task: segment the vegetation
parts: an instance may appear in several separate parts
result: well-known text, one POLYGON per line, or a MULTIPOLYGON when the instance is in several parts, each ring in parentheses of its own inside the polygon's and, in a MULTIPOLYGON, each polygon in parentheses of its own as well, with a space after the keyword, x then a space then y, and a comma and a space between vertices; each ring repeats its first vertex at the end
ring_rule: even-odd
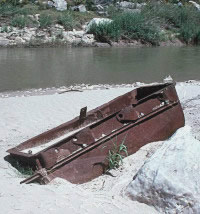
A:
POLYGON ((109 153, 107 158, 108 162, 108 170, 115 169, 119 167, 123 162, 123 158, 125 157, 124 155, 128 156, 127 148, 124 144, 125 139, 118 147, 117 143, 113 143, 113 145, 114 145, 112 150, 109 150, 109 153))
POLYGON ((150 4, 148 7, 144 8, 143 13, 144 14, 155 23, 159 24, 159 26, 178 34, 180 39, 188 44, 189 43, 198 44, 200 41, 200 15, 199 11, 192 7, 188 5, 186 5, 183 7, 178 7, 177 5, 169 4, 156 5, 150 4))
POLYGON ((39 18, 40 28, 45 28, 51 26, 53 22, 52 17, 51 15, 45 14, 41 14, 39 18))
POLYGON ((22 15, 17 15, 19 16, 15 16, 11 21, 11 25, 14 27, 16 27, 23 28, 27 26, 28 20, 26 16, 22 15))
POLYGON ((99 17, 93 12, 85 13, 80 13, 76 11, 58 11, 54 8, 47 8, 41 7, 41 4, 36 4, 30 2, 32 1, 26 1, 30 3, 26 4, 15 4, 14 0, 13 1, 9 1, 5 0, 5 3, 0 3, 0 25, 7 25, 7 26, 11 25, 15 27, 19 27, 22 28, 28 26, 26 27, 39 26, 27 17, 29 15, 31 15, 40 14, 40 18, 39 20, 40 26, 41 28, 45 28, 57 23, 63 25, 66 30, 71 30, 75 28, 79 29, 82 25, 83 24, 88 21, 95 17, 99 17))
MULTIPOLYGON (((96 37, 97 40, 103 42, 107 42, 123 40, 129 42, 137 40, 143 43, 149 43, 153 45, 158 45, 162 41, 169 40, 176 37, 187 44, 200 44, 200 12, 192 6, 188 4, 186 0, 182 0, 183 6, 181 7, 176 4, 174 4, 176 0, 169 0, 170 3, 147 3, 147 6, 143 7, 140 13, 134 12, 123 12, 118 10, 114 5, 110 5, 107 9, 108 14, 113 21, 110 23, 103 23, 98 25, 93 25, 90 30, 96 37)), ((74 11, 58 11, 54 8, 49 8, 45 7, 41 0, 36 4, 31 0, 23 0, 21 5, 18 0, 2 0, 0 4, 0 23, 2 32, 8 32, 8 26, 23 28, 26 27, 39 26, 36 20, 34 24, 34 20, 27 15, 31 15, 40 14, 39 23, 41 28, 46 28, 57 23, 62 25, 65 29, 65 30, 80 29, 83 24, 95 17, 98 17, 94 10, 94 5, 92 0, 67 0, 69 5, 85 4, 90 11, 87 13, 81 13, 74 11)), ((133 2, 140 2, 140 0, 129 0, 133 2)))
POLYGON ((30 8, 22 7, 14 6, 11 4, 1 4, 0 7, 0 16, 3 17, 10 17, 14 15, 24 15, 31 14, 31 10, 30 8))
POLYGON ((21 163, 14 158, 13 157, 9 157, 8 162, 15 168, 16 168, 19 173, 19 175, 25 177, 30 176, 34 174, 34 172, 33 168, 28 165, 25 165, 21 163))
POLYGON ((148 42, 154 45, 158 44, 159 40, 159 32, 157 27, 151 21, 147 20, 144 14, 138 13, 123 13, 118 16, 114 16, 113 22, 109 23, 108 22, 100 24, 99 25, 93 24, 90 29, 91 33, 95 33, 94 34, 100 41, 111 40, 117 41, 121 39, 130 40, 139 40, 139 39, 143 42, 148 42))
POLYGON ((194 8, 188 5, 181 7, 171 4, 157 4, 149 4, 142 9, 141 13, 116 13, 115 9, 111 8, 111 14, 113 17, 113 22, 109 23, 105 23, 97 25, 92 25, 90 32, 95 34, 96 38, 101 41, 105 41, 112 40, 117 41, 122 39, 127 40, 139 40, 144 43, 146 42, 154 45, 158 45, 160 41, 164 39, 161 33, 160 33, 162 29, 178 36, 179 39, 188 44, 200 44, 200 13, 194 8))
POLYGON ((6 33, 12 32, 13 31, 12 27, 6 26, 8 25, 4 25, 1 27, 1 31, 0 32, 3 33, 5 32, 6 33))
POLYGON ((73 30, 74 26, 75 28, 76 23, 71 13, 67 12, 65 13, 64 13, 58 17, 58 24, 59 24, 63 25, 66 30, 73 30))
POLYGON ((19 171, 19 173, 26 177, 26 176, 30 176, 34 174, 34 173, 33 169, 29 166, 23 166, 18 162, 16 162, 14 167, 19 171))

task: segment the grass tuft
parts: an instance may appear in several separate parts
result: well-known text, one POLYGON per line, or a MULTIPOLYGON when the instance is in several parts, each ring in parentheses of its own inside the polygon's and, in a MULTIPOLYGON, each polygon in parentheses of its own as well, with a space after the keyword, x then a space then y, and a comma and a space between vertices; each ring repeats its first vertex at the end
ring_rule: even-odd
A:
POLYGON ((11 26, 16 27, 23 28, 27 26, 28 22, 28 20, 26 16, 22 15, 18 15, 14 17, 11 21, 11 26))
POLYGON ((29 166, 22 166, 17 160, 14 166, 19 172, 21 174, 26 177, 29 176, 33 175, 34 173, 33 169, 29 166))
POLYGON ((124 145, 124 144, 125 139, 118 147, 117 143, 113 143, 113 149, 108 151, 110 152, 109 153, 107 158, 108 162, 108 170, 115 169, 117 169, 122 163, 123 165, 123 158, 125 158, 125 155, 128 156, 127 146, 124 145))
POLYGON ((66 30, 73 30, 73 28, 74 28, 76 24, 73 17, 72 17, 71 13, 67 12, 65 13, 61 14, 63 15, 58 16, 57 22, 59 23, 57 24, 61 24, 66 30))
POLYGON ((47 14, 41 14, 39 18, 40 28, 45 28, 51 26, 53 22, 52 16, 47 14))

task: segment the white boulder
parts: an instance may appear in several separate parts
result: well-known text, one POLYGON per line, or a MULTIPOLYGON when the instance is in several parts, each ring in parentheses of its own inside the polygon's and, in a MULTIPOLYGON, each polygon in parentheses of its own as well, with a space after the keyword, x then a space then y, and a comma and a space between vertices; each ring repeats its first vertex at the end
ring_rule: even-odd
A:
POLYGON ((88 24, 86 28, 86 32, 89 32, 90 29, 93 24, 99 25, 100 24, 107 23, 111 23, 113 20, 106 18, 93 18, 88 24))
POLYGON ((200 5, 197 3, 193 1, 189 1, 189 3, 190 3, 196 8, 200 11, 200 5))
POLYGON ((58 11, 62 11, 67 10, 67 2, 64 0, 53 0, 54 4, 53 5, 58 11))
POLYGON ((83 13, 86 12, 87 12, 85 5, 82 4, 78 6, 78 11, 83 13))
POLYGON ((193 137, 191 133, 191 129, 188 125, 179 130, 155 152, 145 163, 134 177, 132 182, 128 186, 125 193, 132 199, 153 206, 161 213, 176 214, 174 213, 195 214, 200 213, 200 146, 200 142, 193 137))

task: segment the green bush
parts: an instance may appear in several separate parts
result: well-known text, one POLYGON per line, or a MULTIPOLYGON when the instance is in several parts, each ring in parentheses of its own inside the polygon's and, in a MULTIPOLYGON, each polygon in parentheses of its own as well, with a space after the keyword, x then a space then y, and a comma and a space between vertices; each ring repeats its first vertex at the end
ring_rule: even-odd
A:
POLYGON ((51 26, 53 22, 52 16, 50 15, 45 14, 41 14, 39 18, 40 28, 45 28, 51 26))
POLYGON ((22 15, 18 15, 14 17, 11 21, 11 26, 22 28, 26 27, 28 22, 28 20, 26 16, 22 15))
POLYGON ((193 43, 198 44, 200 41, 199 35, 200 29, 200 15, 199 11, 194 8, 187 5, 183 7, 178 7, 177 5, 169 4, 160 4, 162 5, 154 4, 150 4, 141 12, 144 14, 150 19, 161 26, 164 26, 179 34, 179 38, 186 43, 193 43))
POLYGON ((4 4, 9 4, 14 6, 18 5, 20 1, 18 0, 2 0, 1 2, 2 6, 4 4))
POLYGON ((115 17, 111 23, 103 23, 98 25, 94 24, 95 25, 91 26, 90 31, 92 33, 101 41, 109 40, 109 39, 117 41, 120 39, 133 40, 141 40, 142 42, 146 42, 150 43, 154 45, 158 44, 160 38, 158 29, 150 21, 146 19, 144 15, 139 13, 124 13, 120 15, 115 17))
POLYGON ((66 12, 59 16, 58 17, 57 21, 59 25, 60 24, 63 25, 66 30, 72 30, 74 28, 75 24, 74 18, 72 16, 69 12, 66 12))
POLYGON ((196 44, 196 45, 200 43, 200 27, 195 25, 196 24, 190 23, 187 23, 183 24, 180 28, 179 32, 180 34, 180 38, 185 42, 188 44, 196 44))
POLYGON ((26 15, 30 13, 28 9, 27 8, 23 8, 16 6, 14 6, 10 4, 3 4, 1 5, 0 6, 0 16, 5 17, 9 17, 17 14, 20 15, 26 15))

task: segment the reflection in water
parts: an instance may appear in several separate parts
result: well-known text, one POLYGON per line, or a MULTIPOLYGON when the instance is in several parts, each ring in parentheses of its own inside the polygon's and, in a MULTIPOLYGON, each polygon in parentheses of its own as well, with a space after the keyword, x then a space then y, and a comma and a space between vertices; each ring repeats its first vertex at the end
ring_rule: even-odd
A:
POLYGON ((72 48, 48 48, 26 49, 21 48, 11 49, 0 49, 0 91, 33 88, 59 87, 64 85, 68 86, 78 83, 88 83, 92 84, 101 83, 117 84, 126 83, 132 83, 138 81, 146 82, 161 81, 165 76, 169 74, 177 81, 192 79, 200 79, 200 65, 199 61, 200 51, 200 47, 159 47, 157 48, 72 48))

